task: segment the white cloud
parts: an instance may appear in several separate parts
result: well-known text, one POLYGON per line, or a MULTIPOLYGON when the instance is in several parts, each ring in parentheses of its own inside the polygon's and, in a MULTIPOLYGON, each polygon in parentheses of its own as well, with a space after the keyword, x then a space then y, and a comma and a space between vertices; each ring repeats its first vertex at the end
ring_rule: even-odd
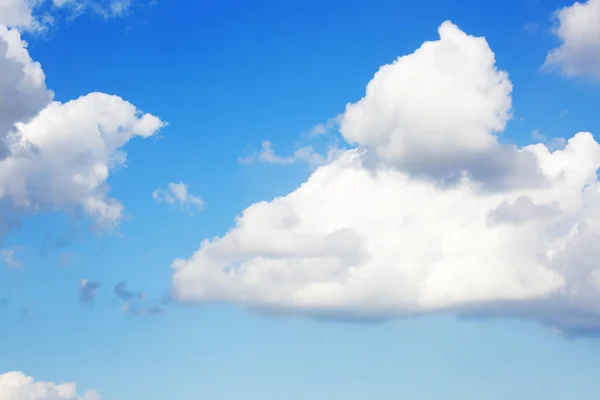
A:
POLYGON ((2 0, 0 3, 0 24, 8 26, 15 26, 27 28, 32 26, 35 22, 32 12, 31 1, 27 0, 2 0))
MULTIPOLYGON (((133 0, 21 0, 0 0, 0 25, 17 28, 22 31, 37 32, 47 30, 55 21, 55 16, 58 17, 66 15, 70 18, 75 18, 86 13, 100 16, 106 19, 121 17, 127 14, 131 9, 133 5, 133 0)), ((153 0, 144 0, 144 2, 151 4, 153 0)))
POLYGON ((149 114, 140 115, 134 106, 118 97, 99 93, 93 93, 67 103, 53 102, 28 123, 16 124, 17 139, 12 141, 12 155, 0 162, 0 193, 3 198, 10 198, 15 207, 29 211, 65 209, 74 206, 79 207, 102 226, 112 226, 121 220, 123 208, 118 201, 109 197, 106 182, 111 170, 125 165, 126 157, 123 146, 135 136, 150 137, 163 125, 159 119, 149 114))
POLYGON ((118 97, 100 93, 92 93, 66 103, 52 101, 53 93, 46 88, 44 73, 39 63, 32 61, 18 31, 0 25, 0 218, 0 235, 18 222, 18 216, 27 213, 62 210, 75 210, 82 211, 93 219, 98 226, 111 227, 120 221, 124 207, 116 200, 110 197, 107 182, 110 172, 125 165, 126 154, 123 148, 134 137, 148 137, 154 135, 164 124, 156 116, 141 113, 131 104, 118 97))
POLYGON ((54 18, 50 13, 42 11, 45 0, 0 0, 0 25, 17 28, 22 31, 27 31, 31 33, 39 33, 48 29, 54 22, 54 18))
POLYGON ((561 45, 550 52, 546 59, 546 65, 553 65, 559 67, 566 76, 586 76, 600 81, 600 0, 588 0, 582 3, 577 2, 570 6, 559 9, 555 14, 557 25, 555 29, 555 35, 561 40, 561 45))
POLYGON ((77 392, 77 388, 75 383, 70 383, 56 384, 51 382, 37 381, 21 372, 8 372, 0 375, 0 398, 3 400, 101 400, 100 395, 94 391, 88 391, 80 395, 77 392))
POLYGON ((183 302, 229 302, 257 309, 335 317, 387 318, 440 311, 475 312, 531 318, 570 332, 600 332, 600 288, 593 283, 600 272, 600 252, 596 244, 600 237, 600 188, 595 171, 600 167, 600 146, 589 132, 577 133, 562 150, 550 151, 543 143, 521 148, 499 144, 495 135, 503 129, 510 115, 511 84, 506 73, 496 70, 494 55, 483 38, 469 37, 448 21, 440 27, 440 41, 425 43, 418 51, 380 69, 368 86, 365 98, 347 107, 341 126, 342 136, 358 146, 317 169, 305 183, 288 195, 247 207, 224 237, 205 240, 191 257, 173 261, 172 291, 176 299, 183 302))
POLYGON ((532 139, 544 144, 551 152, 558 149, 562 149, 566 146, 567 142, 565 138, 559 137, 547 138, 539 129, 535 129, 531 134, 532 139))
MULTIPOLYGON (((0 25, 0 81, 0 132, 0 138, 5 138, 14 127, 16 122, 26 122, 36 115, 52 101, 53 93, 45 87, 45 75, 39 63, 32 60, 27 50, 27 43, 22 40, 19 32, 15 29, 9 29, 4 26, 0 25)), ((4 158, 6 151, 6 143, 0 143, 0 158, 4 158)))
POLYGON ((16 249, 12 248, 3 248, 5 249, 0 249, 0 263, 2 263, 8 267, 15 268, 20 268, 22 265, 20 261, 16 259, 16 249))
POLYGON ((165 203, 173 205, 178 204, 181 210, 186 210, 191 213, 193 208, 200 210, 204 209, 204 203, 201 197, 190 194, 188 190, 189 185, 182 182, 177 183, 173 182, 168 184, 168 190, 157 189, 152 193, 152 197, 159 203, 165 203))
POLYGON ((333 130, 339 128, 341 115, 331 118, 329 118, 326 122, 318 124, 311 128, 309 132, 313 136, 327 134, 333 130))
POLYGON ((538 128, 536 128, 531 134, 532 139, 540 141, 542 141, 546 139, 545 135, 542 134, 538 128))
POLYGON ((72 16, 78 16, 86 12, 91 12, 106 18, 120 17, 127 13, 130 9, 133 3, 133 0, 53 0, 53 5, 56 7, 68 10, 72 16))
MULTIPOLYGON (((276 154, 275 146, 271 141, 267 140, 263 141, 261 145, 261 150, 252 152, 238 159, 239 163, 246 164, 262 163, 280 165, 289 165, 299 163, 307 163, 311 168, 315 168, 325 164, 337 156, 340 150, 338 140, 334 138, 331 142, 325 154, 322 154, 310 146, 297 147, 291 155, 283 156, 276 154)), ((313 127, 308 132, 308 136, 311 137, 322 135, 329 133, 335 128, 339 127, 341 115, 328 119, 328 120, 313 127)))
POLYGON ((261 151, 257 153, 253 153, 247 156, 240 158, 238 162, 245 164, 250 164, 258 162, 283 165, 293 164, 299 162, 305 162, 311 166, 316 167, 325 164, 327 160, 310 146, 299 148, 290 156, 280 156, 275 153, 274 145, 269 141, 263 141, 261 147, 261 151))
POLYGON ((365 96, 358 102, 347 105, 345 114, 341 118, 340 131, 345 140, 370 152, 370 157, 380 162, 397 166, 412 173, 436 178, 457 179, 466 173, 473 178, 485 180, 494 185, 516 184, 515 180, 534 180, 536 173, 530 154, 519 152, 512 146, 499 146, 496 133, 502 131, 510 117, 512 85, 506 73, 495 68, 495 57, 484 38, 472 38, 447 21, 439 27, 440 41, 425 43, 412 54, 398 58, 394 63, 382 66, 367 86, 365 96))

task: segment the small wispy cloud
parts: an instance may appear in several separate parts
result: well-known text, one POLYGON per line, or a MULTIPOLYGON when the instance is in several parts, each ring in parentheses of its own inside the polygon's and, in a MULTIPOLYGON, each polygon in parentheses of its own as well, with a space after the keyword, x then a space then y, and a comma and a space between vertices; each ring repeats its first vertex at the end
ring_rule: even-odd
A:
POLYGON ((280 156, 275 153, 275 146, 269 141, 267 140, 262 142, 261 149, 259 152, 255 152, 243 157, 239 158, 238 161, 243 164, 251 164, 259 162, 270 164, 287 165, 293 164, 299 162, 305 162, 312 167, 317 167, 323 165, 328 162, 328 157, 324 156, 318 152, 311 146, 301 147, 294 151, 292 155, 286 156, 280 156))
POLYGON ((79 299, 81 303, 87 304, 91 304, 95 298, 98 290, 101 286, 100 282, 96 281, 91 281, 87 279, 82 279, 79 290, 79 299))
POLYGON ((156 315, 164 313, 164 308, 160 305, 155 304, 139 307, 134 307, 129 303, 125 303, 122 308, 123 312, 128 312, 132 314, 137 316, 152 315, 156 315))
POLYGON ((541 27, 539 23, 537 22, 532 22, 534 21, 524 24, 522 27, 523 30, 530 33, 537 33, 540 31, 541 27))
POLYGON ((179 205, 180 209, 187 211, 191 214, 193 209, 200 210, 204 209, 204 202, 200 197, 189 193, 189 185, 182 182, 176 183, 169 183, 167 190, 157 189, 152 193, 152 197, 159 203, 165 203, 173 205, 179 205))
POLYGON ((106 20, 127 16, 133 12, 134 8, 152 7, 157 4, 157 0, 0 0, 0 22, 4 25, 18 28, 31 34, 44 35, 52 31, 62 19, 73 20, 83 15, 98 16, 106 20))
POLYGON ((546 138, 541 132, 539 128, 537 128, 532 131, 531 136, 534 140, 541 141, 546 140, 546 138))
POLYGON ((75 257, 75 254, 71 252, 62 252, 57 258, 57 262, 60 264, 69 264, 73 262, 75 257))
POLYGON ((339 128, 343 114, 340 114, 336 116, 331 118, 324 122, 325 123, 320 123, 316 125, 309 130, 309 135, 314 136, 323 135, 329 133, 333 130, 339 128))
POLYGON ((16 248, 5 248, 0 250, 0 262, 8 267, 13 268, 18 268, 22 267, 22 263, 16 259, 16 253, 18 249, 16 248))
POLYGON ((115 286, 114 291, 115 295, 124 302, 121 307, 122 312, 132 314, 137 316, 146 315, 154 315, 162 313, 164 309, 163 305, 158 303, 149 301, 145 293, 136 291, 128 290, 125 282, 120 282, 115 286))
POLYGON ((532 139, 540 143, 543 143, 548 149, 552 151, 564 148, 567 143, 566 139, 559 137, 555 137, 549 138, 545 135, 541 133, 540 129, 534 129, 531 134, 532 139))
POLYGON ((126 287, 126 282, 121 282, 116 285, 114 289, 114 293, 121 299, 125 301, 130 301, 134 299, 145 299, 145 295, 141 292, 137 292, 128 290, 126 287))
POLYGON ((70 18, 75 18, 85 13, 93 13, 107 19, 124 16, 131 9, 133 2, 132 0, 53 0, 53 6, 56 8, 66 10, 69 14, 70 18))
POLYGON ((238 162, 242 164, 248 164, 261 163, 281 165, 289 165, 299 163, 306 163, 312 168, 316 168, 332 161, 340 151, 338 138, 333 135, 334 131, 338 131, 344 114, 340 114, 314 126, 304 133, 309 138, 314 138, 318 136, 331 135, 328 150, 325 152, 319 152, 312 146, 308 146, 296 147, 292 154, 286 156, 278 155, 275 150, 275 146, 270 140, 264 140, 261 144, 261 150, 249 152, 238 158, 238 162))

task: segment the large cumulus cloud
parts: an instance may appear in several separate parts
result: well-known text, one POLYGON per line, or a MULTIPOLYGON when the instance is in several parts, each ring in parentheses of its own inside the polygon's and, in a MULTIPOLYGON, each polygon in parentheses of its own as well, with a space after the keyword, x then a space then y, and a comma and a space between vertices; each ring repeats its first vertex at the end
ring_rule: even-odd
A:
POLYGON ((32 0, 4 0, 0 2, 0 24, 7 26, 18 27, 25 29, 34 30, 40 28, 40 21, 33 14, 33 6, 41 2, 32 0))
POLYGON ((559 9, 555 14, 556 26, 554 32, 561 44, 549 53, 546 59, 546 65, 556 66, 567 76, 585 76, 600 82, 600 0, 587 0, 583 2, 576 2, 569 6, 559 9))
POLYGON ((133 105, 117 96, 100 93, 92 93, 65 103, 53 101, 53 92, 46 88, 45 76, 40 64, 32 60, 18 29, 0 25, 0 235, 18 222, 19 216, 25 213, 73 209, 88 214, 98 225, 112 226, 121 220, 123 207, 117 200, 110 197, 107 182, 110 172, 126 163, 124 147, 132 138, 153 136, 164 124, 160 119, 150 114, 143 114, 133 105))
POLYGON ((0 398, 4 400, 101 400, 100 395, 94 391, 88 391, 80 395, 78 394, 76 384, 72 383, 55 384, 51 382, 35 381, 34 378, 27 376, 21 372, 16 371, 0 374, 0 398))
POLYGON ((236 219, 234 227, 222 237, 204 241, 192 257, 173 261, 172 294, 183 303, 227 302, 262 310, 335 317, 386 318, 442 311, 466 312, 531 318, 569 332, 594 332, 600 328, 600 255, 595 244, 600 237, 600 188, 595 171, 600 167, 600 146, 588 132, 575 133, 564 149, 551 151, 543 143, 520 148, 499 143, 498 137, 510 118, 512 85, 506 72, 497 69, 494 56, 485 39, 467 35, 449 21, 439 27, 440 40, 424 43, 417 51, 381 68, 369 84, 364 99, 349 105, 340 120, 342 137, 358 146, 316 170, 304 184, 286 196, 251 205, 236 219))

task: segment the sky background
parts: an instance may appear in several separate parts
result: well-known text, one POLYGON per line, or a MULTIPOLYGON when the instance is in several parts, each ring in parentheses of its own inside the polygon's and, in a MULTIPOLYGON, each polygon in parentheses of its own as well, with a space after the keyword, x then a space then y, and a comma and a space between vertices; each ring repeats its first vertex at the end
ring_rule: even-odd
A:
POLYGON ((234 218, 250 204, 290 193, 309 177, 313 168, 302 161, 282 165, 264 162, 244 163, 239 159, 260 149, 267 139, 284 158, 305 145, 323 152, 334 137, 310 137, 311 128, 344 111, 345 104, 359 100, 377 68, 417 49, 424 41, 438 39, 437 26, 449 19, 470 35, 485 36, 500 68, 507 71, 513 84, 513 117, 500 139, 520 146, 539 141, 534 132, 548 137, 570 137, 578 131, 600 132, 597 114, 600 86, 582 77, 569 78, 542 67, 547 53, 559 43, 552 31, 552 14, 571 1, 539 0, 440 1, 416 2, 383 0, 219 1, 163 0, 150 5, 137 3, 125 15, 106 19, 92 13, 58 20, 45 35, 24 33, 32 59, 40 62, 56 100, 65 102, 91 92, 114 93, 168 123, 156 137, 127 143, 127 167, 109 175, 110 194, 125 206, 125 218, 113 231, 98 233, 90 229, 89 220, 60 212, 29 215, 3 239, 3 248, 12 250, 21 267, 0 265, 0 297, 7 301, 0 311, 0 372, 20 371, 41 381, 76 382, 81 391, 95 389, 107 400, 218 399, 595 399, 600 388, 600 342, 594 337, 567 339, 534 322, 505 319, 458 320, 452 314, 395 320, 376 324, 319 321, 310 318, 265 316, 233 305, 163 305, 169 289, 173 259, 190 257, 204 239, 222 235, 233 226, 234 218), (129 290, 146 293, 148 304, 160 304, 163 312, 148 316, 121 311, 122 302, 112 288, 125 281, 129 290), (202 198, 203 206, 184 209, 152 197, 154 190, 166 190, 170 182, 186 182, 191 193, 202 198), (102 284, 89 305, 79 300, 82 278, 102 284))

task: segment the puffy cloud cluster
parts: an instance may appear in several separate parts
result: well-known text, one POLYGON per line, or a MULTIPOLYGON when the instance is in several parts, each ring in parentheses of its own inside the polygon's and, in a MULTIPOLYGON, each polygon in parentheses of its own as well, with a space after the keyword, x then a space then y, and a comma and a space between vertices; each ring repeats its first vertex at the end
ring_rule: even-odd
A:
POLYGON ((476 38, 469 36, 448 22, 439 27, 440 40, 425 43, 412 54, 398 58, 394 63, 382 66, 367 86, 365 96, 358 102, 347 105, 345 113, 339 117, 341 134, 347 142, 357 145, 366 152, 365 158, 371 162, 399 167, 412 175, 447 182, 455 182, 467 176, 491 187, 527 186, 540 182, 540 174, 534 158, 529 152, 520 151, 515 146, 498 144, 497 133, 502 131, 510 118, 512 85, 506 73, 495 68, 495 57, 484 38, 476 38))
POLYGON ((33 16, 32 3, 30 0, 4 0, 0 2, 0 24, 7 26, 10 26, 26 28, 34 28, 36 21, 33 16))
POLYGON ((0 157, 5 158, 8 144, 8 134, 15 129, 15 124, 19 122, 25 122, 34 117, 52 101, 53 93, 45 87, 45 75, 40 64, 32 60, 27 50, 27 44, 21 38, 19 31, 15 29, 10 29, 5 26, 0 25, 0 72, 0 94, 2 101, 0 105, 0 137, 2 141, 0 145, 0 157))
POLYGON ((53 93, 45 87, 45 76, 40 64, 32 60, 18 30, 0 25, 0 235, 18 222, 18 214, 35 212, 62 210, 81 211, 91 217, 100 226, 112 226, 120 221, 123 210, 122 204, 108 195, 109 188, 106 182, 111 171, 125 165, 126 154, 123 148, 134 137, 148 137, 154 135, 164 124, 160 119, 150 114, 142 114, 132 105, 119 97, 100 93, 92 93, 75 100, 64 103, 53 101, 53 93))
POLYGON ((364 99, 348 105, 340 120, 340 130, 345 140, 358 146, 317 169, 304 184, 286 196, 251 205, 236 219, 235 226, 221 238, 206 239, 191 257, 173 261, 172 290, 175 298, 183 302, 228 302, 262 310, 337 318, 387 318, 442 311, 464 312, 530 318, 571 333, 600 332, 600 252, 596 243, 600 240, 600 185, 595 171, 600 167, 600 146, 589 132, 581 132, 570 138, 563 149, 551 150, 542 143, 519 148, 499 143, 497 137, 510 118, 512 85, 506 73, 495 68, 495 57, 485 39, 467 35, 449 21, 439 27, 440 40, 424 43, 417 51, 381 68, 368 85, 364 99))
POLYGON ((588 0, 582 3, 577 2, 570 6, 562 8, 555 13, 557 24, 554 32, 561 42, 560 46, 550 52, 547 57, 546 64, 558 66, 566 76, 586 76, 600 81, 600 0, 588 0))
POLYGON ((397 163, 419 172, 439 166, 444 172, 453 167, 465 167, 466 161, 488 152, 498 144, 494 133, 503 130, 510 115, 512 85, 506 72, 496 70, 494 54, 484 39, 470 37, 449 23, 443 23, 439 29, 440 41, 425 42, 415 53, 397 59, 394 63, 382 66, 367 86, 364 98, 353 104, 348 104, 345 113, 341 118, 340 132, 347 141, 373 151, 378 160, 390 163, 397 163))
POLYGON ((27 376, 21 372, 9 372, 0 375, 0 398, 4 400, 101 400, 100 395, 94 391, 88 391, 81 395, 77 394, 77 388, 75 383, 55 384, 51 382, 36 381, 31 377, 27 376))

